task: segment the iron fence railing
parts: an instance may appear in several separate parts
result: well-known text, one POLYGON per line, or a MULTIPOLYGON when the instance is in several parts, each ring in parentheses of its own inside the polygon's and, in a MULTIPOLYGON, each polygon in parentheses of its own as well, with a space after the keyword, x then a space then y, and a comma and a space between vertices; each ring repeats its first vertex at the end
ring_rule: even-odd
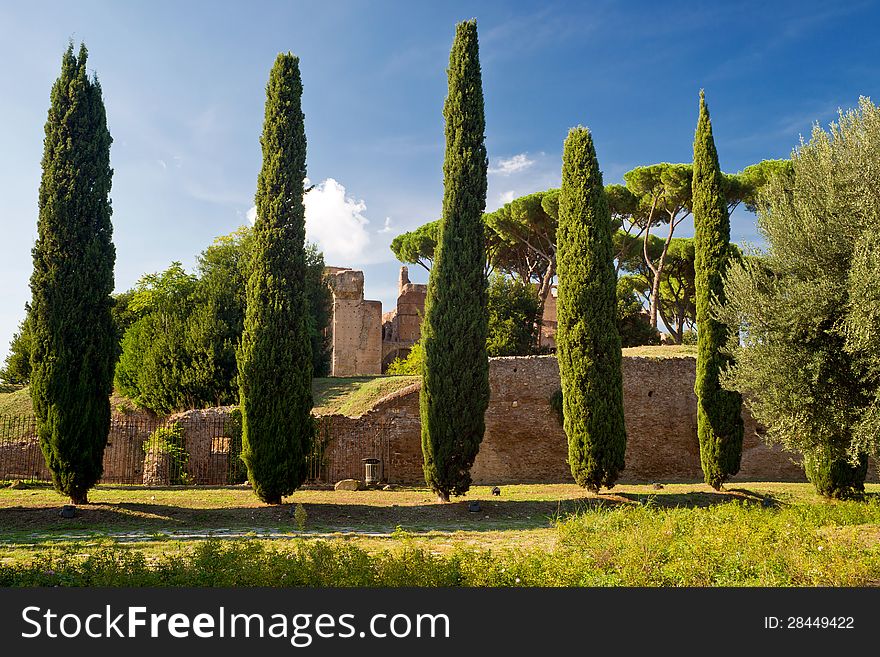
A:
MULTIPOLYGON (((100 483, 158 486, 175 485, 225 485, 243 483, 247 477, 247 470, 241 458, 242 445, 240 416, 236 413, 214 413, 174 419, 127 414, 113 414, 103 458, 103 472, 100 483)), ((383 424, 373 425, 344 440, 334 440, 332 417, 317 417, 312 450, 308 457, 307 483, 331 484, 342 479, 362 479, 364 475, 363 458, 377 458, 381 461, 380 479, 388 480, 391 460, 388 428, 383 424)), ((40 446, 35 418, 31 415, 0 415, 0 481, 19 480, 31 482, 52 481, 40 446)))

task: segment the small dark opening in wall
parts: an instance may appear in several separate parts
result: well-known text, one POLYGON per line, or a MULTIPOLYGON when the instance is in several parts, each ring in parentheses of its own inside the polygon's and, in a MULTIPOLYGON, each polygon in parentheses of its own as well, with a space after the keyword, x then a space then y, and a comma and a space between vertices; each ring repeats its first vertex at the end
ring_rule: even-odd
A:
POLYGON ((651 391, 648 391, 648 397, 652 397, 653 393, 652 389, 651 391))
POLYGON ((517 371, 517 367, 514 367, 513 370, 513 372, 516 372, 517 371))

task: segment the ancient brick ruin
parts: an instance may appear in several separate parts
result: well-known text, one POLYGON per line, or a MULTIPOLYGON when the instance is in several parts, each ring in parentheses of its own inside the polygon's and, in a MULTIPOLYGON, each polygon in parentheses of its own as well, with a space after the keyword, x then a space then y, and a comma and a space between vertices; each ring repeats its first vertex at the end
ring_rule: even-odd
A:
POLYGON ((333 293, 332 320, 332 349, 331 376, 366 376, 382 374, 382 310, 381 301, 364 300, 364 272, 345 268, 329 267, 325 270, 326 279, 333 293))
MULTIPOLYGON (((427 291, 427 285, 411 283, 407 266, 401 266, 398 281, 398 296, 395 308, 382 314, 381 302, 363 300, 364 272, 338 267, 327 267, 325 272, 334 296, 332 328, 333 354, 331 376, 368 376, 382 374, 395 358, 405 358, 419 338, 427 291)), ((556 311, 556 288, 554 285, 545 302, 540 330, 540 347, 554 349, 557 324, 556 311)))
MULTIPOLYGON (((560 386, 557 361, 553 356, 490 358, 490 401, 485 417, 485 435, 471 472, 475 484, 550 483, 573 482, 567 460, 567 440, 550 399, 560 386)), ((619 483, 700 482, 703 478, 696 432, 695 359, 691 357, 665 358, 623 357, 624 406, 627 435, 626 466, 619 483)), ((365 458, 380 458, 382 479, 391 483, 423 485, 419 399, 419 382, 383 398, 362 416, 331 415, 320 417, 322 457, 312 472, 315 483, 331 484, 347 478, 363 479, 365 458)), ((182 412, 161 420, 162 425, 180 424, 188 456, 186 471, 192 484, 228 484, 231 434, 226 423, 231 407, 182 412)), ((114 416, 104 460, 103 483, 164 483, 160 469, 143 450, 144 441, 157 424, 139 422, 137 417, 114 416)), ((798 456, 767 445, 749 412, 744 409, 745 432, 740 473, 732 481, 806 481, 798 456)), ((49 478, 34 431, 18 440, 0 445, 0 478, 49 478)), ((877 464, 871 460, 867 481, 878 481, 877 464)))
POLYGON ((407 266, 401 266, 398 283, 398 296, 396 308, 383 315, 382 334, 382 342, 383 356, 382 360, 383 370, 396 358, 405 358, 412 347, 420 338, 420 328, 427 291, 427 285, 410 283, 407 266))

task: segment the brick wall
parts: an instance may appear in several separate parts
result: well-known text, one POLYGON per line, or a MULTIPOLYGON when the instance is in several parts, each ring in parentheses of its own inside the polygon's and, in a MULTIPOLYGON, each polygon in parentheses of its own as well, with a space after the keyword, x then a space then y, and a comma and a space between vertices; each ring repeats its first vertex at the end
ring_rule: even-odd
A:
MULTIPOLYGON (((559 387, 558 367, 554 356, 490 359, 490 402, 486 414, 486 433, 472 470, 475 484, 571 482, 566 439, 549 398, 559 387)), ((624 357, 623 362, 624 399, 627 436, 626 466, 619 483, 680 482, 703 481, 696 433, 695 358, 660 358, 624 357)), ((331 483, 347 478, 363 479, 363 458, 379 457, 383 464, 383 477, 391 483, 423 484, 418 383, 384 398, 365 414, 356 418, 334 415, 321 418, 328 437, 322 478, 331 483)), ((230 408, 186 411, 163 421, 181 423, 189 456, 188 473, 195 484, 225 484, 227 464, 225 421, 230 408)), ((140 483, 144 470, 143 442, 160 421, 145 422, 141 417, 114 416, 105 456, 103 482, 140 483)), ((796 456, 764 444, 748 411, 744 411, 745 433, 741 471, 733 480, 806 481, 796 456)), ((0 444, 1 477, 47 476, 35 435, 0 444)), ((877 481, 877 464, 871 463, 868 481, 877 481)))
MULTIPOLYGON (((572 482, 567 458, 567 442, 549 398, 560 387, 557 362, 553 356, 495 358, 490 361, 491 398, 486 415, 486 433, 471 473, 476 484, 572 482)), ((695 358, 659 358, 627 357, 623 358, 624 400, 628 439, 625 468, 619 483, 680 482, 703 481, 696 433, 695 358)), ((363 478, 362 458, 381 455, 373 446, 378 434, 384 434, 389 445, 386 474, 390 482, 422 484, 418 383, 378 403, 369 413, 360 418, 332 417, 334 441, 326 453, 333 465, 329 481, 350 477, 363 478)), ((764 444, 748 411, 744 410, 745 433, 741 471, 733 480, 806 481, 796 456, 764 444)), ((868 480, 877 481, 877 469, 872 465, 868 480)))

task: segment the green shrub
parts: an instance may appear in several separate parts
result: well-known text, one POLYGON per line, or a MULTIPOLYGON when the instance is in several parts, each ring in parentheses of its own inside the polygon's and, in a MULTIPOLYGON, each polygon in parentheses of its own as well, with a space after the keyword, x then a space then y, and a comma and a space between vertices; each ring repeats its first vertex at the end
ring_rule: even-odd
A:
POLYGON ((144 453, 152 453, 169 455, 170 478, 171 485, 182 485, 191 483, 187 470, 189 455, 185 445, 184 431, 181 425, 175 422, 170 426, 157 428, 146 440, 143 445, 144 453))
POLYGON ((807 477, 814 485, 820 494, 831 498, 844 499, 855 497, 864 492, 864 483, 867 473, 868 464, 866 455, 861 455, 858 462, 854 464, 849 461, 845 453, 835 455, 829 448, 823 447, 804 455, 804 466, 807 477))
POLYGON ((424 353, 421 343, 417 342, 411 348, 406 357, 402 358, 395 358, 389 365, 385 374, 392 376, 417 376, 421 374, 422 364, 424 353))

